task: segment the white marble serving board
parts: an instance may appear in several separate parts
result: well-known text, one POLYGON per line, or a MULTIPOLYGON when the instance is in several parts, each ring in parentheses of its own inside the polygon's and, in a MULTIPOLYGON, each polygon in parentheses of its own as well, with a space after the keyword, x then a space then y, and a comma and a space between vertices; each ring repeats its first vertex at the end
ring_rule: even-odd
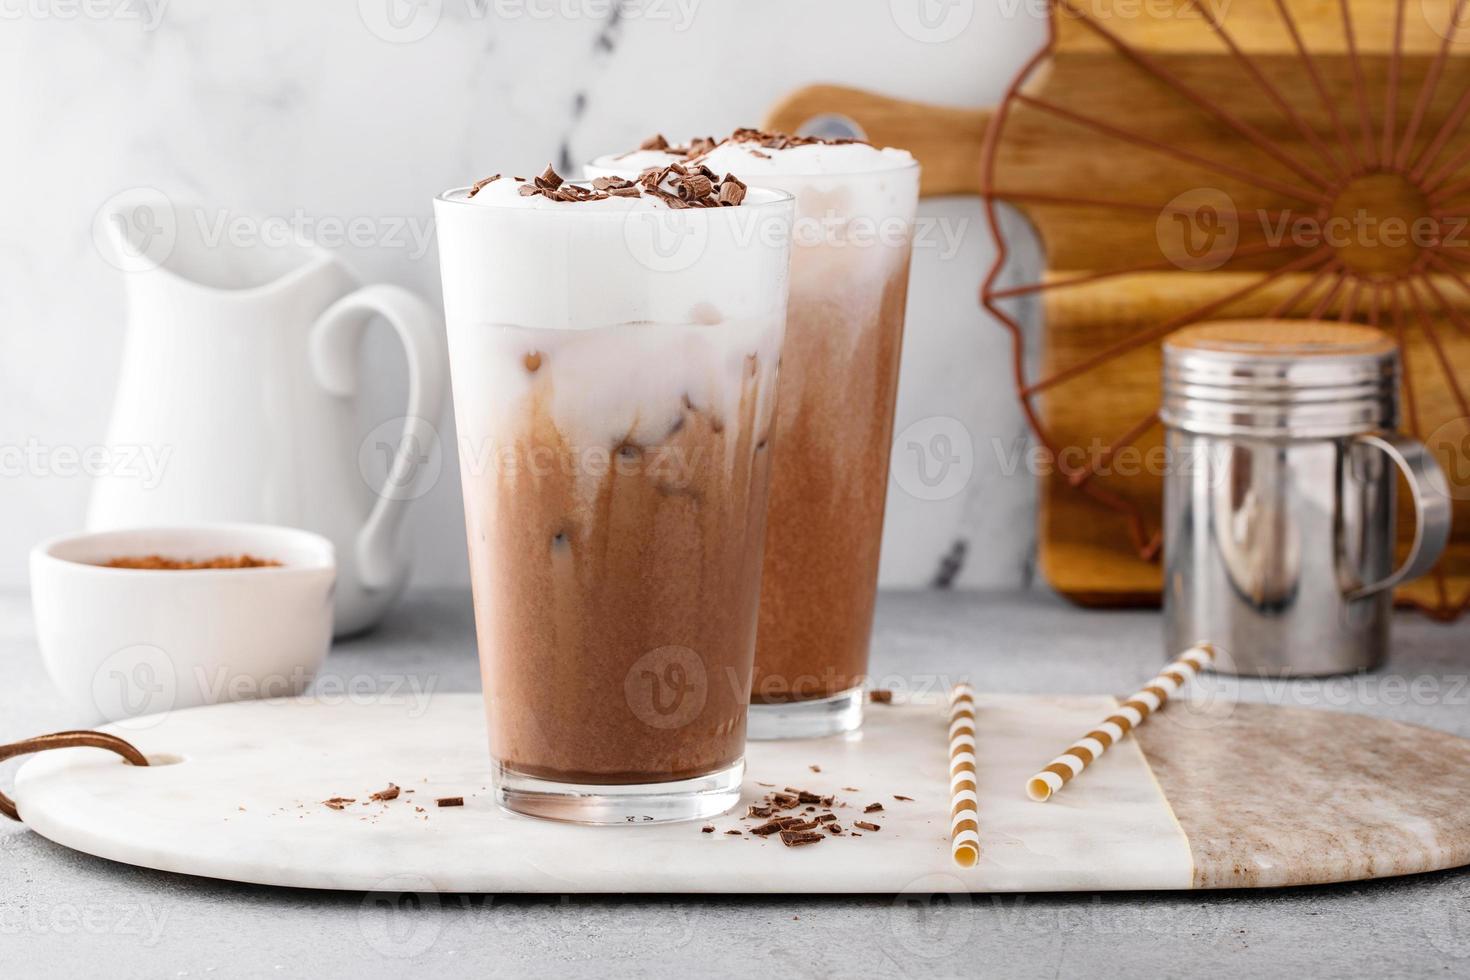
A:
MULTIPOLYGON (((863 732, 840 739, 750 744, 745 796, 753 800, 768 791, 760 782, 835 794, 850 807, 835 810, 844 825, 871 818, 882 830, 793 849, 773 839, 723 833, 756 823, 739 819, 744 807, 712 821, 717 833, 703 834, 698 823, 591 829, 503 813, 492 803, 482 709, 477 695, 437 695, 424 702, 360 704, 293 699, 232 704, 178 712, 113 728, 151 757, 177 763, 137 769, 98 749, 49 752, 31 759, 17 775, 16 798, 25 822, 43 836, 86 853, 154 869, 262 884, 353 890, 570 893, 625 892, 737 893, 1180 889, 1205 885, 1193 854, 1228 848, 1233 829, 1211 825, 1200 840, 1186 835, 1135 739, 1122 742, 1049 804, 1031 803, 1022 792, 1027 776, 1116 706, 1111 697, 981 697, 979 705, 982 860, 975 869, 959 869, 950 860, 946 713, 939 704, 872 705, 863 732), (320 801, 339 796, 362 800, 393 781, 407 791, 393 802, 329 809, 320 801), (437 808, 434 799, 463 795, 464 808, 437 808), (861 806, 881 801, 883 813, 864 817, 861 806)), ((1441 828, 1451 843, 1417 865, 1469 861, 1470 825, 1441 828)), ((1211 731, 1180 728, 1180 739, 1210 739, 1211 731)))

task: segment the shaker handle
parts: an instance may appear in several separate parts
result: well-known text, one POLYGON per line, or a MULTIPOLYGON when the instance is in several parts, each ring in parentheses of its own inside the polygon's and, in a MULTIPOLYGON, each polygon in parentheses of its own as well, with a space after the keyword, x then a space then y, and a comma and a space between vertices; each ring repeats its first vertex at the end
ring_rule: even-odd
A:
POLYGON ((1450 492, 1444 472, 1428 448, 1418 441, 1395 433, 1371 433, 1356 437, 1355 442, 1371 446, 1385 453, 1405 475, 1411 491, 1416 515, 1416 531, 1409 555, 1397 570, 1381 581, 1364 586, 1346 596, 1351 601, 1370 597, 1427 574, 1438 562, 1449 540, 1453 517, 1450 492))
POLYGON ((374 314, 383 316, 393 327, 406 352, 409 377, 409 389, 404 428, 383 486, 376 490, 378 499, 356 538, 356 556, 361 583, 370 590, 390 587, 395 581, 394 542, 409 500, 394 490, 411 482, 416 461, 400 447, 428 445, 441 414, 447 370, 439 339, 443 336, 442 322, 433 309, 413 293, 393 285, 380 284, 364 287, 337 301, 317 319, 310 337, 310 362, 317 381, 332 394, 348 398, 357 392, 357 352, 365 327, 374 314))

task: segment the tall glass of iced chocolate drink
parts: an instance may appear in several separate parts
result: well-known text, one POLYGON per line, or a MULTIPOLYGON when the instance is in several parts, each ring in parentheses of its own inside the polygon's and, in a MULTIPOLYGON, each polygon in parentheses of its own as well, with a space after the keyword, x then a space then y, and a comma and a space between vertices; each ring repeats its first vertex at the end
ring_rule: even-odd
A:
POLYGON ((913 229, 919 186, 919 166, 907 152, 850 141, 825 141, 743 130, 722 141, 706 139, 675 147, 656 137, 637 151, 597 160, 588 169, 589 176, 629 176, 674 162, 732 174, 752 185, 790 192, 797 200, 789 315, 780 386, 750 729, 751 738, 815 737, 853 730, 861 724, 874 604, 913 229))
POLYGON ((634 823, 707 817, 730 808, 739 799, 756 628, 777 374, 785 323, 793 200, 787 194, 753 190, 690 168, 644 180, 569 184, 550 171, 529 182, 506 176, 443 194, 436 206, 476 620, 498 801, 520 813, 592 823, 634 823))

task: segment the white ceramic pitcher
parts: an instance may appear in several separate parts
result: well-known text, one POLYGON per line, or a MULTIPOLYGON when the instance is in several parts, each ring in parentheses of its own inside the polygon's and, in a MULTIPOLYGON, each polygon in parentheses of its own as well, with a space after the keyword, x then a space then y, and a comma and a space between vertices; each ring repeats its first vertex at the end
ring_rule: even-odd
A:
POLYGON ((392 285, 361 286, 343 262, 317 245, 238 244, 210 234, 200 211, 172 207, 157 191, 119 196, 100 217, 96 236, 126 275, 130 319, 108 440, 115 453, 147 449, 160 464, 147 481, 133 473, 104 475, 95 483, 88 518, 89 529, 223 521, 295 526, 322 534, 335 544, 339 569, 335 597, 335 634, 342 636, 373 626, 404 586, 410 558, 398 535, 415 473, 441 413, 446 373, 439 315, 415 295, 392 285), (409 395, 399 438, 383 486, 370 486, 358 460, 382 447, 360 447, 354 430, 358 347, 364 328, 375 314, 391 323, 407 352, 409 395))

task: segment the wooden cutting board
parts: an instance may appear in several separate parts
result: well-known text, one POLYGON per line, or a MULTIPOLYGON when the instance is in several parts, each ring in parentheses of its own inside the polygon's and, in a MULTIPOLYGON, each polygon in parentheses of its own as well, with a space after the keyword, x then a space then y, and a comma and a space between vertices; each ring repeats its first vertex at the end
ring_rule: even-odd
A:
MULTIPOLYGON (((768 126, 796 131, 822 114, 849 117, 874 142, 911 148, 924 165, 924 194, 980 194, 1021 211, 1045 246, 1047 270, 1016 268, 1007 262, 1008 230, 996 223, 1000 259, 985 288, 985 302, 1015 334, 1018 391, 1039 440, 1057 454, 1057 470, 1041 478, 1040 568, 1053 587, 1081 603, 1106 605, 1152 604, 1159 597, 1161 479, 1148 460, 1163 443, 1156 418, 1161 339, 1171 328, 1199 320, 1284 314, 1375 322, 1400 338, 1411 382, 1405 426, 1435 448, 1457 493, 1455 537, 1437 575, 1405 587, 1400 599, 1449 619, 1470 605, 1470 231, 1456 231, 1470 207, 1470 148, 1470 39, 1448 29, 1457 0, 1243 0, 1137 6, 1135 16, 1096 17, 1097 6, 1060 0, 1053 7, 1051 39, 998 108, 980 110, 934 107, 824 85, 801 90, 772 110, 768 126), (1324 250, 1306 234, 1274 244, 1284 215, 1314 222, 1364 213, 1380 229, 1386 219, 1415 220, 1431 210, 1423 191, 1444 190, 1442 234, 1458 243, 1429 260, 1418 247, 1363 247, 1359 236, 1324 250), (1041 331, 1027 330, 1039 311, 1041 331)), ((1407 544, 1413 524, 1406 505, 1400 528, 1407 544)))
POLYGON ((756 822, 721 816, 708 835, 695 823, 590 829, 501 813, 492 803, 481 699, 470 694, 368 704, 291 699, 196 708, 110 728, 165 765, 135 768, 98 749, 69 749, 35 756, 17 773, 16 799, 25 823, 48 839, 90 854, 152 869, 268 885, 394 892, 899 893, 1170 889, 1277 886, 1382 877, 1458 866, 1470 862, 1470 740, 1382 720, 1233 703, 1200 687, 1201 701, 1176 701, 1045 805, 1031 802, 1023 793, 1027 777, 1118 705, 1110 697, 980 697, 977 703, 982 857, 973 870, 952 865, 949 847, 948 717, 938 702, 872 707, 862 732, 846 738, 749 745, 746 798, 756 800, 773 785, 837 794, 839 822, 874 821, 882 829, 796 849, 745 832, 756 822), (392 781, 405 790, 395 801, 371 804, 367 796, 392 781), (466 806, 440 809, 433 800, 462 796, 466 806), (356 799, 339 811, 321 804, 334 796, 356 799))

